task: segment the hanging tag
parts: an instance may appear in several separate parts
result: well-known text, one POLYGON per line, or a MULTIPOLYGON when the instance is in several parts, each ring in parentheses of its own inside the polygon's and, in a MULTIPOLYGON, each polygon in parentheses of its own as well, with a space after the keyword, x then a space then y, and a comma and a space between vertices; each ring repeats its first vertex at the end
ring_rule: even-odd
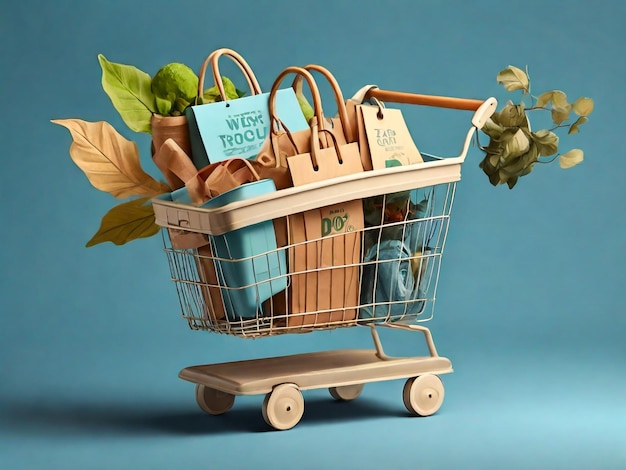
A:
POLYGON ((423 163, 423 159, 412 138, 404 120, 401 110, 385 108, 379 102, 379 106, 360 106, 364 125, 367 136, 373 169, 378 169, 419 163, 423 163))

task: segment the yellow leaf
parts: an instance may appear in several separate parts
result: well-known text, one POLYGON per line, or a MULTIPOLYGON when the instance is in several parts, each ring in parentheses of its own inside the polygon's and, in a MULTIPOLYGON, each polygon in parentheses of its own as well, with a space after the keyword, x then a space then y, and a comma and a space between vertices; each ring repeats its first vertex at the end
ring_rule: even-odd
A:
POLYGON ((567 105, 569 106, 563 109, 559 108, 554 108, 551 110, 551 114, 553 122, 557 125, 559 125, 568 120, 570 115, 571 105, 567 105))
POLYGON ((155 219, 153 209, 151 204, 145 204, 150 198, 138 198, 118 205, 112 208, 102 219, 100 227, 96 234, 90 239, 86 246, 89 247, 109 241, 117 245, 122 245, 128 242, 136 239, 149 237, 159 232, 159 226, 155 224, 155 219))
POLYGON ((107 122, 88 122, 77 119, 52 120, 52 122, 65 127, 70 131, 73 141, 70 147, 70 156, 75 163, 86 175, 93 186, 100 190, 108 192, 117 198, 124 198, 137 195, 150 197, 170 191, 168 186, 155 180, 141 169, 138 151, 136 144, 124 138, 107 122))
POLYGON ((537 107, 541 108, 546 106, 552 99, 552 97, 554 93, 554 91, 547 91, 549 92, 545 92, 538 97, 536 104, 537 107))
POLYGON ((585 117, 590 115, 594 108, 594 102, 591 98, 581 97, 576 100, 573 104, 573 111, 579 116, 585 117))
POLYGON ((584 155, 583 151, 579 149, 572 149, 559 157, 559 164, 561 168, 566 169, 570 168, 578 164, 583 161, 584 155))
POLYGON ((529 80, 527 74, 522 70, 514 66, 510 66, 498 73, 496 78, 498 83, 503 85, 507 91, 523 90, 527 92, 529 85, 529 80))
POLYGON ((567 95, 563 92, 559 90, 554 90, 551 97, 552 99, 552 108, 558 112, 567 112, 571 109, 571 105, 567 102, 567 95))
POLYGON ((579 131, 579 126, 588 122, 588 118, 585 116, 580 116, 577 120, 577 121, 573 123, 568 131, 568 134, 572 134, 580 132, 579 131))

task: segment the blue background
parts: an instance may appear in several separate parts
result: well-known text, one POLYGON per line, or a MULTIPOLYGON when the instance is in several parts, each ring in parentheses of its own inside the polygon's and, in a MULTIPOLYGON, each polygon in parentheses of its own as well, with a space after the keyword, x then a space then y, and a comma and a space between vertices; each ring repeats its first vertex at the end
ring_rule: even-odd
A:
MULTIPOLYGON (((626 3, 619 0, 601 2, 540 0, 480 1, 231 1, 2 1, 0 8, 0 83, 2 163, 0 326, 0 461, 3 468, 497 468, 624 468, 626 464, 626 316, 624 312, 625 223, 624 144, 626 3), (560 87, 572 98, 591 95, 597 107, 580 134, 562 140, 562 151, 576 146, 586 151, 584 164, 564 172, 556 163, 539 167, 513 190, 491 186, 478 167, 482 153, 472 148, 459 185, 431 328, 440 353, 451 358, 456 373, 444 377, 447 398, 438 414, 427 419, 409 418, 401 399, 402 381, 367 385, 358 401, 336 404, 324 390, 307 392, 304 419, 291 432, 269 432, 261 416, 262 396, 238 398, 232 411, 220 417, 205 416, 194 403, 193 385, 177 379, 178 370, 189 365, 324 349, 369 346, 368 330, 360 328, 256 340, 245 340, 190 330, 179 316, 178 303, 159 236, 118 247, 108 244, 85 248, 105 212, 117 203, 110 195, 95 190, 69 158, 70 133, 49 120, 64 117, 109 122, 128 138, 138 142, 146 170, 158 176, 149 159, 149 136, 137 136, 126 128, 100 86, 99 52, 113 62, 132 64, 152 75, 166 62, 183 62, 197 70, 203 59, 217 47, 232 47, 247 59, 265 90, 284 66, 319 62, 333 71, 347 96, 369 82, 389 89, 505 101, 509 97, 494 77, 506 65, 529 66, 535 93, 560 87)), ((419 148, 446 156, 458 152, 470 115, 466 112, 411 108, 404 114, 419 148)), ((384 331, 388 353, 414 354, 422 349, 420 337, 384 331)))

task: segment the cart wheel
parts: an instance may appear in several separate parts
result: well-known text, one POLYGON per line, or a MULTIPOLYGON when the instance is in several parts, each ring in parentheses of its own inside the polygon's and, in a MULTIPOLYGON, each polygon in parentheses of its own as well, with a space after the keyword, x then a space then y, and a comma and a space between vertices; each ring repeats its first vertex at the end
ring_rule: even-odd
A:
POLYGON ((204 411, 212 415, 220 415, 230 410, 235 402, 235 395, 213 389, 204 385, 198 384, 196 386, 196 400, 200 408, 204 411))
POLYGON ((442 381, 438 376, 431 374, 427 374, 408 379, 403 390, 403 401, 408 411, 419 416, 429 416, 435 413, 440 407, 444 399, 444 387, 442 381))
POLYGON ((330 394, 334 399, 342 401, 348 401, 356 399, 361 393, 364 387, 364 384, 354 384, 352 385, 343 386, 335 387, 330 387, 329 390, 330 394))
POLYGON ((267 394, 263 402, 262 412, 265 422, 269 425, 278 430, 285 430, 293 428, 299 422, 303 415, 304 411, 304 400, 302 395, 298 388, 295 384, 282 384, 275 387, 271 392, 267 394))

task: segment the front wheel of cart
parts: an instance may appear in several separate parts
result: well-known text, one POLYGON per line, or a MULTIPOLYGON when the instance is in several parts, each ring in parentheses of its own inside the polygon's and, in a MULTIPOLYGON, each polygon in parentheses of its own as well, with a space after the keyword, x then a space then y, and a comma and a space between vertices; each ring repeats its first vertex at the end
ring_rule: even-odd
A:
POLYGON ((199 384, 196 384, 196 400, 200 408, 204 411, 212 415, 220 415, 230 410, 235 402, 235 395, 224 392, 199 384))
POLYGON ((334 387, 329 388, 330 395, 337 400, 344 401, 348 401, 356 399, 361 393, 364 387, 364 384, 355 384, 351 385, 334 387))
POLYGON ((438 411, 444 399, 444 387, 442 381, 437 375, 431 374, 426 374, 420 376, 408 379, 403 390, 403 401, 408 411, 417 416, 430 416, 438 411))
POLYGON ((275 387, 271 392, 267 394, 264 400, 262 410, 264 420, 269 425, 278 430, 287 430, 292 428, 299 422, 303 415, 304 411, 304 399, 298 387, 294 384, 282 384, 275 387))

